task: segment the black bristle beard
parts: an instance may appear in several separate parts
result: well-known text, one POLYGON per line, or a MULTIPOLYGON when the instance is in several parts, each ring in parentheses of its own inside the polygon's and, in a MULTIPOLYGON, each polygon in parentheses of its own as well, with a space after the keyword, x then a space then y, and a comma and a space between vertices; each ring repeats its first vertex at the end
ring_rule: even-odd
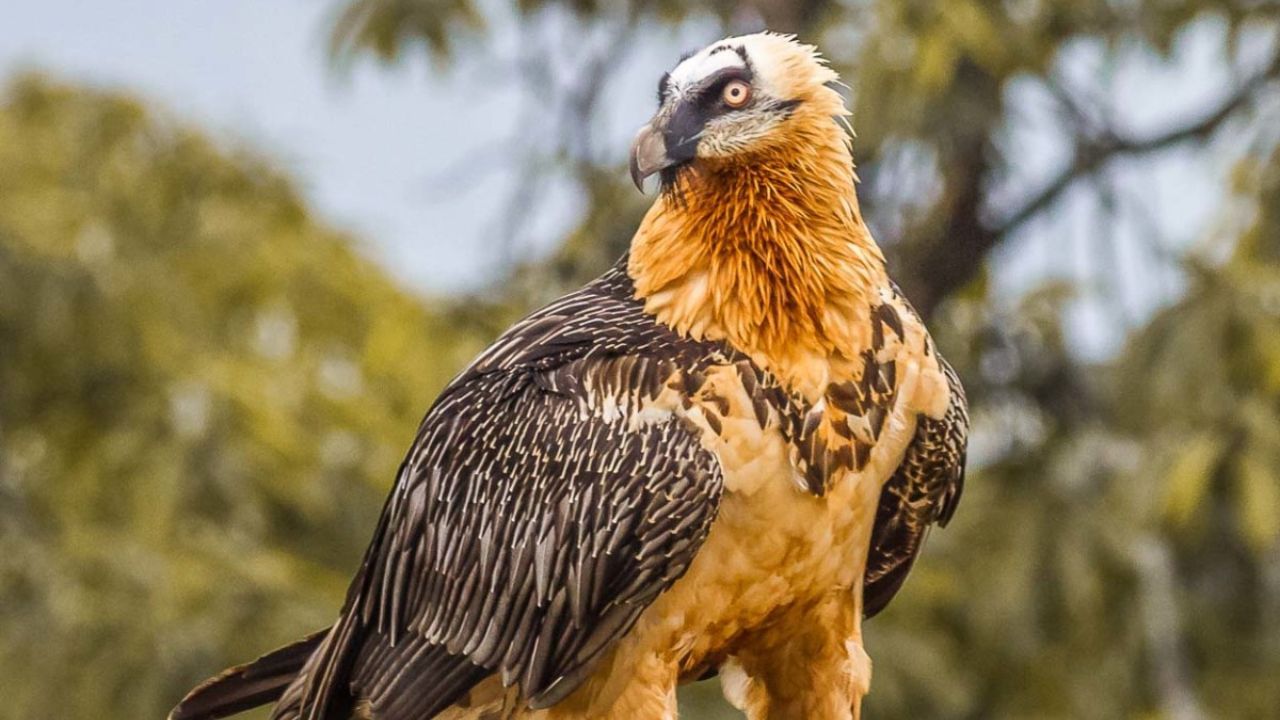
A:
POLYGON ((669 205, 682 208, 685 204, 684 192, 682 188, 681 176, 691 172, 690 164, 686 162, 661 170, 659 174, 659 194, 669 205))

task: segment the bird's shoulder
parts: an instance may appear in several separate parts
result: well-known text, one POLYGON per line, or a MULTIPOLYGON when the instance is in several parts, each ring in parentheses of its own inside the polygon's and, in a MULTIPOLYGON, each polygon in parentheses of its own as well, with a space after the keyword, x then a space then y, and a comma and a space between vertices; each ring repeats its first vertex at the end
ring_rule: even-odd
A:
POLYGON ((627 272, 625 257, 599 278, 530 314, 507 330, 473 361, 453 385, 464 383, 478 377, 505 372, 543 372, 579 361, 593 361, 628 356, 691 366, 721 359, 730 352, 722 343, 698 341, 676 332, 644 311, 644 303, 635 296, 635 284, 627 272))

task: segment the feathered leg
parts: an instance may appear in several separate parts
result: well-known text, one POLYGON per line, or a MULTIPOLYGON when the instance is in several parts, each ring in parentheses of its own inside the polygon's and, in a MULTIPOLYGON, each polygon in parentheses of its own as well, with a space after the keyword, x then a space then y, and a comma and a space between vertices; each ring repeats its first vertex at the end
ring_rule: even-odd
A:
POLYGON ((779 631, 766 635, 720 668, 727 700, 746 712, 750 720, 786 720, 796 718, 811 720, 858 720, 861 700, 869 688, 871 662, 862 648, 860 622, 857 605, 850 591, 833 591, 815 605, 791 611, 804 619, 799 622, 779 622, 779 631))

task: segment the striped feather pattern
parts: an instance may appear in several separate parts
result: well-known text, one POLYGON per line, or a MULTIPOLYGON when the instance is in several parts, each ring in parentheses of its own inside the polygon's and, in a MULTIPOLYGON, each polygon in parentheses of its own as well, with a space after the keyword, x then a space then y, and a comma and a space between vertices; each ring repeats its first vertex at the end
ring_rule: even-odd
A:
POLYGON ((684 573, 714 520, 722 487, 720 468, 690 425, 673 413, 638 422, 644 404, 706 365, 725 360, 723 347, 681 339, 642 313, 621 264, 600 279, 516 324, 446 389, 426 417, 386 507, 380 529, 323 659, 308 675, 314 678, 300 717, 320 718, 362 700, 379 720, 425 718, 456 701, 483 676, 497 672, 505 684, 517 684, 531 707, 551 706, 578 686, 596 661, 658 595, 684 573))
POLYGON ((880 612, 900 589, 921 549, 930 527, 935 524, 945 527, 954 512, 963 489, 967 443, 968 419, 964 390, 954 370, 946 361, 939 358, 950 389, 950 406, 941 420, 920 416, 915 434, 902 462, 883 488, 878 506, 864 583, 864 615, 870 617, 880 612))

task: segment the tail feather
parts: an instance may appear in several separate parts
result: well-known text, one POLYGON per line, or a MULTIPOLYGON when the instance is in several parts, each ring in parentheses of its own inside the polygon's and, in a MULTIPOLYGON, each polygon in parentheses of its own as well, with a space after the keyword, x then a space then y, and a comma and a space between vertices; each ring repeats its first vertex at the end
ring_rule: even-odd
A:
POLYGON ((167 720, 216 720, 278 700, 330 630, 326 629, 289 645, 271 652, 250 663, 230 668, 196 687, 172 710, 167 720))

